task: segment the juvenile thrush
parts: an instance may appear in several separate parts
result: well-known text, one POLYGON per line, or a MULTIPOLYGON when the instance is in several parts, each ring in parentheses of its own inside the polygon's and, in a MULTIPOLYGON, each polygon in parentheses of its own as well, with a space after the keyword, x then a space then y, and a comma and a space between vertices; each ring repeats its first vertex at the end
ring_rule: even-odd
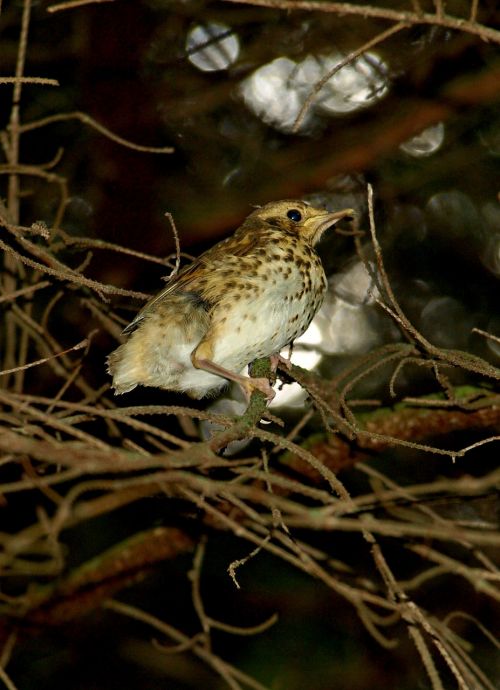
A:
POLYGON ((306 330, 321 304, 327 285, 324 269, 314 248, 324 232, 342 219, 355 213, 350 208, 335 212, 318 209, 298 200, 285 200, 264 205, 251 213, 233 235, 215 245, 178 273, 160 293, 150 300, 123 332, 129 339, 108 356, 108 368, 116 394, 127 393, 139 385, 186 392, 196 399, 217 391, 230 380, 238 382, 248 397, 254 389, 262 390, 270 401, 275 395, 267 379, 251 378, 240 374, 244 367, 256 359, 278 353, 306 330))

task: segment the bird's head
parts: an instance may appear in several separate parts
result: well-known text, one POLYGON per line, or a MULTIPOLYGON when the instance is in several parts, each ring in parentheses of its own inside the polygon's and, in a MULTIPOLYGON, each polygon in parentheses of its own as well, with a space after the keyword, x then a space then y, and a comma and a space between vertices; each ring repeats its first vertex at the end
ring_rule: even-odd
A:
POLYGON ((354 210, 349 208, 333 212, 316 208, 300 200, 285 200, 272 202, 258 208, 246 219, 251 222, 261 222, 275 228, 279 228, 296 234, 312 246, 318 242, 325 231, 344 218, 355 216, 354 210))

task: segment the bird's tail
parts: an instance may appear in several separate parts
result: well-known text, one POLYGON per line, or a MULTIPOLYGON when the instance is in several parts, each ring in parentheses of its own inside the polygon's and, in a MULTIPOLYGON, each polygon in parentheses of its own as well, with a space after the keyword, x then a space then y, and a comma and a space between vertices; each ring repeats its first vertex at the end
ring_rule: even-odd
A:
POLYGON ((130 340, 120 346, 109 355, 106 360, 108 373, 113 377, 112 387, 117 395, 126 393, 134 389, 140 383, 144 376, 140 360, 139 353, 134 353, 134 348, 131 346, 134 341, 130 340))
POLYGON ((190 380, 186 385, 184 378, 187 371, 198 378, 191 361, 191 353, 208 331, 209 315, 198 299, 194 299, 190 292, 177 296, 171 296, 165 308, 142 318, 136 330, 129 335, 127 341, 110 354, 107 359, 108 372, 113 378, 112 385, 116 394, 127 393, 139 385, 154 387, 175 391, 181 391, 191 387, 190 380))

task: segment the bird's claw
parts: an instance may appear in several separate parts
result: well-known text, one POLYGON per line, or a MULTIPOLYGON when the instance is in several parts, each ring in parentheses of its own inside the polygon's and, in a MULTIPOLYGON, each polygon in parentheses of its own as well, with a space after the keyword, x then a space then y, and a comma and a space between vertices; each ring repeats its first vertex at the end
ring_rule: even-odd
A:
POLYGON ((285 357, 278 353, 270 356, 271 364, 271 370, 273 374, 277 371, 278 365, 282 365, 289 371, 291 371, 292 365, 291 359, 285 357))
POLYGON ((271 402, 275 398, 276 393, 270 384, 268 378, 247 378, 247 380, 240 383, 248 403, 253 392, 258 391, 265 395, 267 402, 271 402))

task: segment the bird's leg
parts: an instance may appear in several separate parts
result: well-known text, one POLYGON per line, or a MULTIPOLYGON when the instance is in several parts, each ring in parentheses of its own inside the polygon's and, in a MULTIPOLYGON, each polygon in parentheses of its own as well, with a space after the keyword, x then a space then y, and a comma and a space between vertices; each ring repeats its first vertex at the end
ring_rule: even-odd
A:
POLYGON ((191 355, 191 360, 194 367, 238 383, 243 392, 248 402, 252 394, 256 390, 261 391, 269 402, 274 398, 276 393, 271 386, 267 378, 253 378, 235 373, 217 364, 205 355, 211 355, 212 349, 206 340, 201 342, 191 355))
POLYGON ((235 382, 239 384, 248 402, 252 394, 256 389, 263 393, 270 402, 275 396, 275 392, 266 378, 253 378, 246 376, 237 374, 207 359, 200 359, 192 356, 192 362, 195 367, 206 371, 235 382))
POLYGON ((290 372, 292 367, 291 357, 293 349, 293 344, 289 345, 288 359, 279 353, 275 353, 270 356, 271 364, 271 372, 274 373, 276 372, 279 364, 281 364, 290 372))

